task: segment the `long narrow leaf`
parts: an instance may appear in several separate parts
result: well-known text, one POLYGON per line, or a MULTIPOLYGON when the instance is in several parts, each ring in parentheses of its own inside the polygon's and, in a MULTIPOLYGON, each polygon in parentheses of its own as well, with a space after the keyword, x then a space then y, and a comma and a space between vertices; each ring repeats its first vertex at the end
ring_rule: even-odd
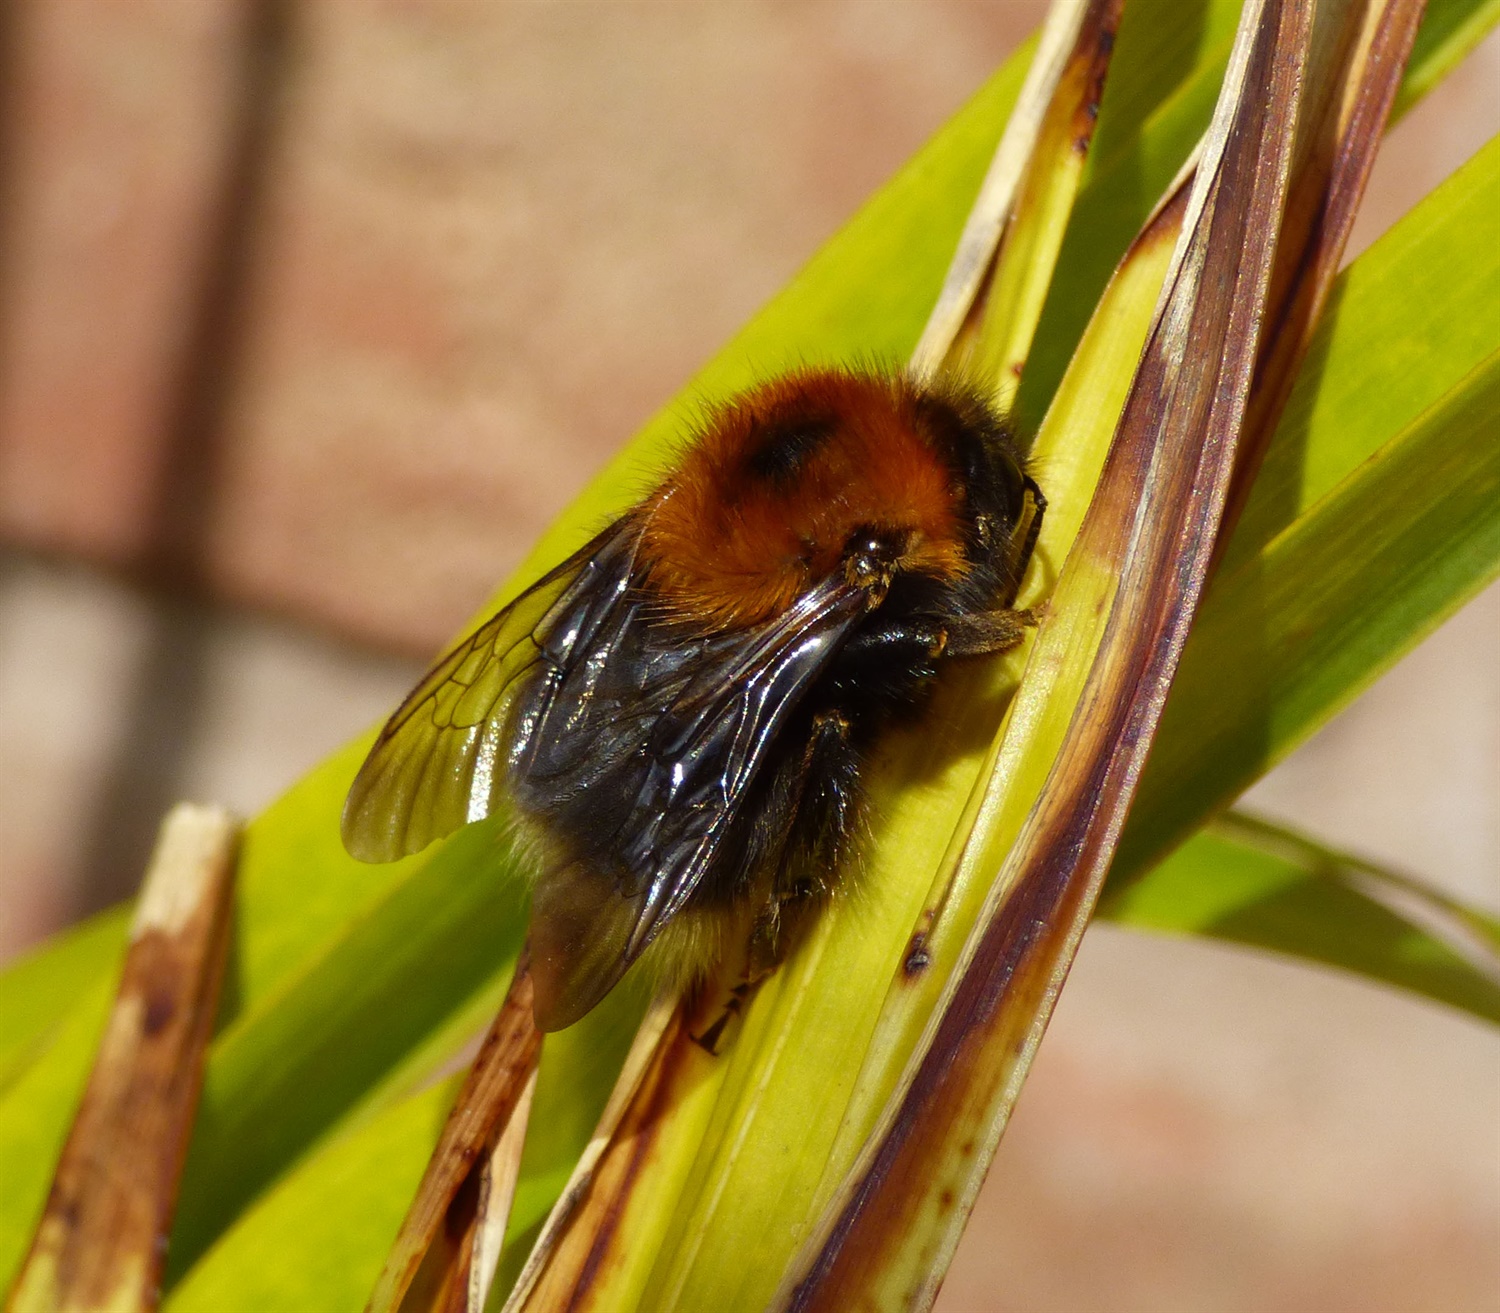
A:
POLYGON ((147 1313, 157 1307, 164 1250, 197 1103, 205 1051, 214 1023, 229 941, 237 823, 222 809, 179 805, 165 819, 133 920, 120 987, 85 1093, 66 1143, 32 1247, 6 1305, 7 1313, 147 1313))
POLYGON ((1228 548, 1186 652, 1111 880, 1136 879, 1342 707, 1409 648, 1500 573, 1500 445, 1492 440, 1500 403, 1500 322, 1492 311, 1500 292, 1500 255, 1485 226, 1500 198, 1500 141, 1494 141, 1342 277, 1240 524, 1228 548), (1441 310, 1429 297, 1445 288, 1441 310))
MULTIPOLYGON (((1132 0, 1121 27, 1117 64, 1123 73, 1106 88, 1099 134, 1058 261, 1058 274, 1049 292, 1017 400, 1018 416, 1027 428, 1037 425, 1047 410, 1092 312, 1114 269, 1193 145, 1206 129, 1227 60, 1240 5, 1239 0, 1132 0)), ((1397 120, 1500 21, 1500 0, 1429 0, 1392 113, 1397 120)))
POLYGON ((1033 159, 1060 83, 1073 65, 1081 34, 1088 26, 1101 27, 1100 5, 1094 0, 1061 0, 1051 6, 1026 75, 976 199, 971 208, 935 304, 913 352, 911 366, 916 373, 926 375, 941 367, 979 298, 1006 229, 1012 221, 1029 162, 1033 159))
POLYGON ((784 1307, 801 1310, 846 1308, 865 1301, 888 1307, 924 1308, 931 1304, 1099 890, 1206 574, 1245 412, 1293 154, 1299 96, 1313 31, 1311 4, 1247 4, 1221 103, 1184 220, 1183 233, 1094 503, 1057 587, 1032 660, 1054 702, 1028 747, 1052 759, 1047 782, 1007 859, 938 1014, 875 1138, 835 1200, 785 1290, 784 1307), (1045 732, 1058 700, 1072 712, 1059 739, 1045 732))
POLYGON ((1098 915, 1124 925, 1176 934, 1194 933, 1328 964, 1415 992, 1500 1025, 1500 927, 1495 920, 1398 874, 1249 816, 1231 813, 1209 825, 1141 879, 1109 889, 1100 904, 1098 915))
MULTIPOLYGON (((480 1234, 490 1222, 485 1210, 494 1187, 487 1168, 501 1138, 521 1139, 511 1131, 523 1107, 529 1110, 542 1040, 532 1018, 533 989, 528 957, 523 951, 503 1003, 474 1060, 369 1303, 368 1313, 429 1310, 441 1313, 474 1288, 489 1287, 489 1265, 475 1267, 480 1234)), ((511 1185, 502 1187, 507 1215, 511 1185)), ((503 1234, 503 1216, 492 1223, 503 1234)))
MULTIPOLYGON (((962 368, 993 386, 997 402, 1009 410, 1029 351, 1089 153, 1125 0, 1090 0, 1080 20, 1075 46, 1046 108, 977 325, 974 330, 975 349, 962 368)), ((920 348, 912 368, 920 368, 920 348)))

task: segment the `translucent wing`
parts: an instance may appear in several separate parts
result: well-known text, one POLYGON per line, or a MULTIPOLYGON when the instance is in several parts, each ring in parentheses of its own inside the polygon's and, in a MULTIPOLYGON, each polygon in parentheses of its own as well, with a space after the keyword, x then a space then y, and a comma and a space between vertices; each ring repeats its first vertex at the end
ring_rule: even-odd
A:
POLYGON ((519 738, 511 779, 524 806, 553 820, 569 844, 562 860, 540 880, 534 894, 531 939, 538 1025, 550 1030, 570 1024, 593 1007, 691 896, 723 848, 726 835, 789 715, 867 610, 867 594, 836 577, 807 592, 786 614, 753 630, 697 640, 643 623, 627 624, 608 661, 575 663, 570 677, 537 684, 535 713, 518 710, 518 718, 534 728, 519 738))
POLYGON ((629 518, 616 522, 442 657, 415 688, 382 730, 351 787, 342 816, 342 835, 347 851, 360 860, 383 863, 413 853, 462 825, 491 814, 503 781, 509 713, 517 695, 545 665, 550 674, 566 669, 574 654, 598 654, 624 624, 634 536, 629 518), (550 663, 543 660, 543 642, 550 648, 550 663))

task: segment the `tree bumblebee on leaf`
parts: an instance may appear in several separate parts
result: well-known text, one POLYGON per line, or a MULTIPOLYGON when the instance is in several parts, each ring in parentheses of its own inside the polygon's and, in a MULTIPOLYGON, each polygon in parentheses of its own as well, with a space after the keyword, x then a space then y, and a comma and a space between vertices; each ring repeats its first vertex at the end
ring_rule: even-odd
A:
POLYGON ((1004 420, 980 392, 954 381, 811 367, 761 384, 712 410, 676 466, 650 494, 442 657, 388 721, 353 784, 342 819, 345 847, 362 861, 392 861, 504 806, 540 851, 530 935, 536 1022, 544 1031, 566 1027, 593 1008, 650 946, 694 975, 736 949, 767 970, 787 953, 800 923, 840 889, 861 822, 862 774, 884 728, 917 712, 947 662, 1014 647, 1032 618, 1012 608, 1046 505, 1004 420))

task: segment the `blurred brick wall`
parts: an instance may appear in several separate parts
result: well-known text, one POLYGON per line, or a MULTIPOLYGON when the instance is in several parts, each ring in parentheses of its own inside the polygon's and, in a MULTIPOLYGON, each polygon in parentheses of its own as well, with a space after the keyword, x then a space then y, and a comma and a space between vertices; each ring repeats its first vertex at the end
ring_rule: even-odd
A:
POLYGON ((409 3, 392 0, 158 0, 154 3, 20 1, 5 12, 12 91, 0 268, 0 537, 202 586, 221 597, 306 617, 389 647, 426 653, 456 628, 581 483, 981 82, 1044 10, 1041 2, 771 5, 409 3))

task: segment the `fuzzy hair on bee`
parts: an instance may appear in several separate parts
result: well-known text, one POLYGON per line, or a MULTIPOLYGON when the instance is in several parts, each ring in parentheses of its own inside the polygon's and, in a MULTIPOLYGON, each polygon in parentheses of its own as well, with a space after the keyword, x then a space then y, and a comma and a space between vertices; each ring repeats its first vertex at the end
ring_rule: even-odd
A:
POLYGON ((1046 504, 1005 421, 980 390, 952 380, 917 380, 903 373, 809 367, 762 383, 710 410, 671 469, 648 495, 440 659, 386 724, 354 782, 343 815, 344 844, 357 859, 386 862, 414 852, 462 825, 505 810, 538 853, 530 935, 536 1022, 544 1031, 568 1026, 593 1008, 643 954, 691 978, 737 952, 755 973, 782 961, 808 918, 853 880, 868 764, 882 733, 919 713, 948 663, 1014 647, 1031 618, 1013 607, 1046 504))

